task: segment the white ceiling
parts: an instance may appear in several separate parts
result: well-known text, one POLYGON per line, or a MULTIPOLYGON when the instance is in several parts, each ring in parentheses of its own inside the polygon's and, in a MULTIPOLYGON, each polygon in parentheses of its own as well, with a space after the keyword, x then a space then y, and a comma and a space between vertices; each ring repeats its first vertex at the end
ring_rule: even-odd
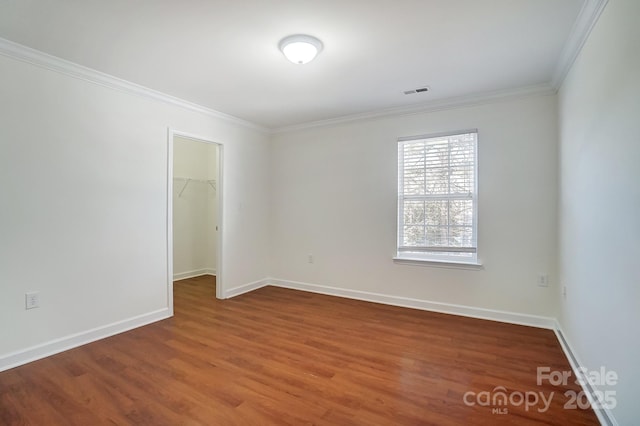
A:
POLYGON ((376 111, 550 83, 585 0, 135 0, 0 0, 0 37, 165 93, 274 129, 305 123, 376 111), (311 34, 324 41, 324 51, 308 65, 295 65, 287 61, 278 49, 278 41, 295 32, 311 34), (403 90, 429 85, 431 92, 404 96, 403 90))

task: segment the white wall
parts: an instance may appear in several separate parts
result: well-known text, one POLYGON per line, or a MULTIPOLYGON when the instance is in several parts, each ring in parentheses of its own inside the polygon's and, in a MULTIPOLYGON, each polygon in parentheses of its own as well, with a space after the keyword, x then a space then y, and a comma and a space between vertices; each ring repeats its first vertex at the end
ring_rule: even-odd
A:
POLYGON ((556 300, 553 289, 536 286, 537 272, 548 272, 553 287, 556 283, 557 109, 555 96, 538 96, 523 99, 499 101, 484 105, 397 117, 392 117, 274 135, 272 153, 272 269, 272 277, 279 279, 465 306, 545 316, 555 316, 556 300), (479 129, 479 256, 485 268, 478 271, 395 264, 397 181, 397 137, 469 129, 479 129), (307 263, 307 254, 314 254, 315 264, 307 263))
POLYGON ((207 182, 218 180, 217 151, 217 145, 175 136, 173 149, 174 165, 173 172, 174 176, 173 199, 173 262, 174 278, 179 279, 190 276, 216 272, 217 252, 217 191, 207 182), (185 178, 193 179, 188 183, 185 178))
POLYGON ((638 326, 640 322, 640 244, 640 133, 638 125, 640 114, 640 27, 637 22, 640 12, 640 3, 636 0, 610 0, 560 91, 560 113, 561 181, 559 219, 560 227, 560 260, 561 282, 567 289, 566 299, 559 293, 561 325, 580 362, 589 369, 598 369, 602 366, 619 374, 620 382, 611 389, 616 390, 618 406, 613 412, 620 425, 638 424, 640 409, 637 401, 640 378, 638 326))
POLYGON ((268 222, 263 212, 268 210, 268 137, 255 130, 165 103, 115 90, 0 55, 0 174, 2 206, 0 213, 0 368, 7 363, 8 355, 29 348, 154 312, 167 312, 167 131, 169 127, 224 143, 224 238, 223 279, 227 289, 267 277, 268 222), (25 311, 24 296, 26 291, 40 291, 41 308, 25 311))

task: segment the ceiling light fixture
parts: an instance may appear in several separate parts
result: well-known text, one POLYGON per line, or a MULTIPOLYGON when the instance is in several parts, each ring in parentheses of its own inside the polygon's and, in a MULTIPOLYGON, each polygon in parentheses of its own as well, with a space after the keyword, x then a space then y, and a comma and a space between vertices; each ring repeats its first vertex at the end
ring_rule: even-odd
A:
POLYGON ((299 34, 286 37, 279 42, 279 47, 287 59, 296 64, 305 64, 313 60, 322 49, 323 45, 321 41, 313 36, 299 34))

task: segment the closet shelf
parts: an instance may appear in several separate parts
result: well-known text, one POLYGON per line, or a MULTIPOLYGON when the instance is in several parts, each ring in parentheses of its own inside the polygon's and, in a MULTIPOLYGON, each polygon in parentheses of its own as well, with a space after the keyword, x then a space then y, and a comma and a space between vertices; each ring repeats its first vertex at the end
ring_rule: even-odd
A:
POLYGON ((208 184, 212 187, 215 192, 216 190, 216 180, 214 179, 204 180, 206 179, 199 179, 183 177, 175 177, 172 179, 177 180, 185 181, 179 193, 178 197, 181 197, 182 194, 188 185, 192 182, 200 183, 204 183, 208 184))

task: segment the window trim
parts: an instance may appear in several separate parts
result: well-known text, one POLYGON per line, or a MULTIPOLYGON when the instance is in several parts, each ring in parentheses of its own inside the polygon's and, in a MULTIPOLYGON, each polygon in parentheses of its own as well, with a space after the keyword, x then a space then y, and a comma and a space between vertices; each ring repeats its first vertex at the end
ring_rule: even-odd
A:
POLYGON ((396 150, 398 157, 396 163, 398 167, 397 174, 397 210, 396 233, 396 255, 393 259, 395 263, 408 264, 421 264, 445 267, 460 267, 466 269, 475 269, 483 266, 478 257, 478 177, 479 173, 478 156, 480 137, 477 128, 461 130, 401 137, 397 138, 398 148, 402 142, 416 141, 422 139, 431 139, 471 133, 475 133, 474 166, 474 186, 471 198, 473 206, 472 219, 472 239, 475 243, 475 247, 446 250, 446 248, 412 248, 401 245, 401 228, 404 224, 403 210, 401 201, 405 198, 401 196, 400 187, 404 179, 404 166, 400 168, 400 149, 396 150), (473 257, 468 260, 451 258, 446 255, 453 252, 473 253, 473 257), (421 257, 418 252, 442 252, 443 257, 421 257))
POLYGON ((434 260, 420 259, 405 257, 398 257, 396 256, 392 258, 394 263, 402 265, 406 265, 421 266, 442 268, 451 269, 476 270, 480 270, 484 269, 483 263, 479 260, 475 262, 465 262, 449 260, 434 260))

